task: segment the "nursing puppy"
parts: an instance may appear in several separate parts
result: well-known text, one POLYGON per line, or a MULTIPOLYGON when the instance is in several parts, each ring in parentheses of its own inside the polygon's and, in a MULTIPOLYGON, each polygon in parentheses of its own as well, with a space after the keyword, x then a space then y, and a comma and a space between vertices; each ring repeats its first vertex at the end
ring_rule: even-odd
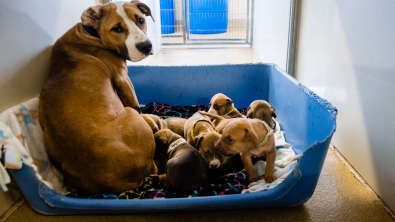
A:
MULTIPOLYGON (((208 113, 216 114, 223 117, 227 119, 232 118, 236 118, 243 117, 243 115, 234 107, 233 100, 221 93, 218 93, 213 96, 210 102, 210 107, 208 111, 208 113)), ((214 125, 217 125, 216 121, 214 121, 214 125)))
POLYGON ((275 122, 273 118, 277 118, 276 117, 275 109, 266 101, 264 100, 254 100, 250 105, 248 109, 246 117, 248 118, 257 119, 264 121, 272 128, 276 127, 275 126, 275 122))
POLYGON ((198 188, 204 184, 207 180, 207 170, 206 165, 198 150, 188 143, 187 143, 185 139, 168 129, 163 129, 155 133, 156 151, 159 155, 165 156, 165 161, 161 162, 160 168, 165 168, 166 174, 160 176, 160 182, 164 182, 164 187, 171 191, 190 191, 198 188))
POLYGON ((214 169, 219 167, 223 156, 218 153, 214 148, 214 144, 220 139, 220 135, 214 130, 212 124, 209 119, 203 116, 198 112, 197 112, 185 122, 184 129, 184 138, 186 138, 187 142, 193 146, 198 149, 209 169, 214 169))
POLYGON ((238 118, 227 124, 222 133, 221 139, 216 143, 215 148, 223 155, 231 155, 240 154, 245 169, 249 175, 249 180, 251 183, 260 179, 255 170, 252 163, 251 157, 260 157, 266 154, 266 163, 267 163, 264 177, 266 182, 270 183, 274 181, 276 178, 274 174, 274 164, 276 156, 275 141, 272 129, 270 127, 266 122, 255 119, 250 119, 238 118))
POLYGON ((181 136, 185 135, 184 134, 184 125, 186 121, 186 119, 177 117, 172 117, 164 119, 163 119, 156 115, 150 114, 142 114, 142 116, 151 128, 154 134, 155 133, 162 129, 169 129, 174 132, 181 136))

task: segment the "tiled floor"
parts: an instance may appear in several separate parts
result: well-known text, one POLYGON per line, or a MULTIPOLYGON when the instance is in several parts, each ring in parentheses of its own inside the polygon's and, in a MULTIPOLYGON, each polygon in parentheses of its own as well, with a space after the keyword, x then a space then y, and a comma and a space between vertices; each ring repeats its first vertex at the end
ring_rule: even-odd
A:
MULTIPOLYGON (((246 209, 227 211, 228 210, 216 211, 182 212, 164 213, 151 213, 128 215, 103 215, 99 216, 95 215, 81 216, 43 216, 35 212, 25 203, 19 208, 8 218, 7 222, 34 221, 46 222, 47 221, 82 221, 86 222, 115 221, 187 221, 191 222, 196 221, 315 221, 350 221, 354 222, 373 221, 383 222, 390 221, 394 221, 374 197, 350 172, 334 153, 332 150, 329 150, 316 190, 311 199, 301 206, 286 208, 246 209)), ((192 65, 209 64, 240 63, 259 62, 259 58, 251 48, 227 48, 225 49, 169 49, 163 50, 149 63, 152 65, 192 65)))

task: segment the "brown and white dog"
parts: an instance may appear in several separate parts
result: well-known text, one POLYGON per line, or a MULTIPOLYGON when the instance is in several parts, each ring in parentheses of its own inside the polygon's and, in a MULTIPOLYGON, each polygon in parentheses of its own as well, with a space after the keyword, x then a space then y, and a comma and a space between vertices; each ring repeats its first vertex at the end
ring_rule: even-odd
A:
POLYGON ((215 148, 223 155, 231 155, 240 154, 243 163, 246 170, 249 175, 249 180, 251 183, 260 179, 257 174, 253 166, 251 157, 260 157, 266 154, 266 162, 267 164, 264 177, 266 182, 270 183, 274 181, 276 178, 274 174, 274 164, 276 156, 275 141, 273 133, 270 127, 266 122, 256 119, 252 119, 238 118, 228 123, 222 131, 221 139, 216 143, 215 148))
POLYGON ((126 59, 136 62, 143 59, 152 53, 152 45, 146 34, 147 26, 144 16, 152 16, 149 7, 141 2, 133 1, 129 3, 112 3, 90 7, 81 16, 82 23, 78 23, 64 34, 55 44, 53 48, 49 77, 40 94, 39 115, 44 132, 44 142, 48 153, 64 173, 66 184, 71 192, 83 192, 88 194, 101 193, 118 193, 128 190, 137 188, 143 178, 157 171, 153 159, 155 148, 155 142, 151 129, 141 116, 139 105, 132 83, 127 74, 126 59))
MULTIPOLYGON (((234 107, 233 100, 221 93, 219 93, 214 95, 210 101, 210 107, 208 111, 208 113, 216 114, 223 117, 227 119, 234 118, 245 117, 234 107)), ((214 120, 213 123, 215 125, 219 124, 214 120)))

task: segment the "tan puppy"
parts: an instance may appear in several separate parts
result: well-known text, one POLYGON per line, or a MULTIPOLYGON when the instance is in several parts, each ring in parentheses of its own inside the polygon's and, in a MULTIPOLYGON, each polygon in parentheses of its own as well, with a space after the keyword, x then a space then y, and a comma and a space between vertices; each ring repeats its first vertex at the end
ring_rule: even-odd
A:
POLYGON ((163 119, 158 116, 151 114, 142 114, 144 120, 148 123, 152 130, 154 134, 158 131, 162 129, 169 129, 179 135, 183 137, 184 135, 184 125, 187 119, 178 117, 172 117, 164 119, 163 119))
POLYGON ((248 109, 246 117, 249 118, 255 119, 259 119, 268 123, 271 128, 275 128, 275 123, 273 119, 277 117, 276 116, 275 110, 267 101, 263 100, 254 100, 250 105, 248 109))
POLYGON ((220 116, 222 116, 227 119, 231 118, 235 118, 242 117, 244 116, 234 107, 233 100, 221 93, 218 93, 213 96, 210 102, 210 107, 208 111, 208 113, 216 114, 220 116))
POLYGON ((158 131, 162 129, 166 129, 167 128, 166 124, 163 119, 162 120, 159 116, 151 114, 141 114, 141 115, 151 128, 154 134, 158 131))
POLYGON ((221 160, 222 156, 214 148, 214 144, 220 139, 220 135, 214 131, 213 127, 210 121, 205 117, 200 114, 197 112, 185 122, 184 129, 184 138, 186 138, 187 142, 198 149, 209 169, 215 169, 220 167, 221 160))
POLYGON ((175 133, 183 137, 184 135, 184 126, 187 120, 188 119, 177 117, 172 117, 164 119, 164 121, 166 124, 168 129, 169 129, 175 133))
POLYGON ((231 155, 240 154, 242 160, 246 171, 249 175, 249 181, 252 182, 259 180, 259 178, 252 164, 251 157, 258 157, 266 155, 266 158, 265 181, 269 183, 274 181, 276 178, 274 174, 274 164, 276 156, 275 141, 273 133, 270 127, 263 121, 256 119, 248 119, 240 118, 232 121, 223 129, 223 133, 220 140, 216 143, 215 147, 222 155, 231 155))
POLYGON ((151 129, 141 116, 139 105, 132 83, 127 74, 127 67, 125 59, 138 62, 152 53, 152 45, 146 34, 147 26, 144 15, 151 16, 150 9, 145 4, 138 2, 129 3, 112 3, 90 7, 82 14, 81 19, 83 23, 79 23, 64 34, 53 46, 49 78, 42 90, 40 95, 39 114, 40 122, 44 131, 44 141, 47 151, 54 161, 61 167, 65 177, 66 184, 71 192, 82 192, 87 194, 102 193, 117 193, 136 188, 144 178, 157 171, 153 159, 155 148, 155 142, 151 129))
POLYGON ((207 167, 202 157, 197 149, 191 145, 182 137, 168 129, 159 130, 154 136, 156 143, 156 154, 164 156, 163 160, 160 164, 160 168, 165 169, 165 174, 159 175, 160 182, 164 182, 166 188, 171 191, 190 191, 198 188, 204 184, 207 180, 207 167))

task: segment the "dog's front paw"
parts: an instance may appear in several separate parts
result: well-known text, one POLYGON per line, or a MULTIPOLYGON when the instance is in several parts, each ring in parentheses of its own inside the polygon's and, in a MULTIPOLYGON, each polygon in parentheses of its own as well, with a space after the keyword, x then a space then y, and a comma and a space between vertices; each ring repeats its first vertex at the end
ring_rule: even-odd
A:
POLYGON ((264 179, 265 177, 265 181, 268 183, 271 183, 277 179, 275 175, 273 174, 265 174, 264 179))

